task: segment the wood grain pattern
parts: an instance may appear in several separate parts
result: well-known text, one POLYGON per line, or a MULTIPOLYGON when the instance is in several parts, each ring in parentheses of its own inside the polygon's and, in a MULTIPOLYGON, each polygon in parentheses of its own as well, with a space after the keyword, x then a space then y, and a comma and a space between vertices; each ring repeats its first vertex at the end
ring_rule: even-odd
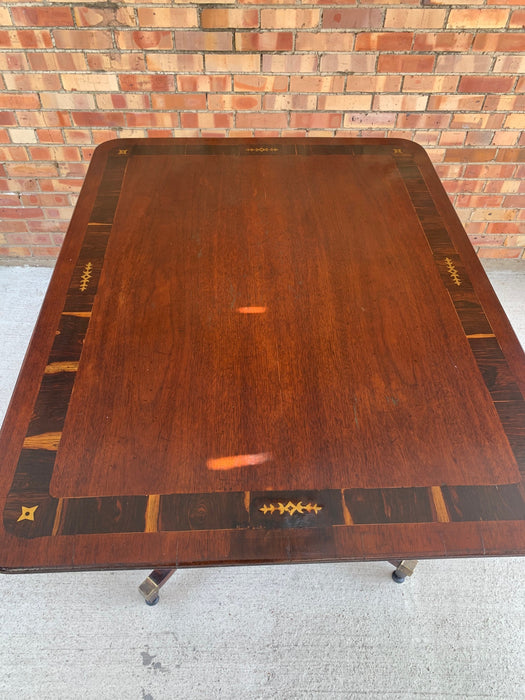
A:
POLYGON ((0 539, 0 568, 43 569, 378 558, 525 553, 525 498, 521 482, 525 467, 524 361, 521 351, 423 150, 408 142, 389 140, 343 140, 213 141, 145 139, 106 144, 96 151, 28 358, 12 405, 19 406, 20 421, 9 411, 0 440, 5 533, 0 539))

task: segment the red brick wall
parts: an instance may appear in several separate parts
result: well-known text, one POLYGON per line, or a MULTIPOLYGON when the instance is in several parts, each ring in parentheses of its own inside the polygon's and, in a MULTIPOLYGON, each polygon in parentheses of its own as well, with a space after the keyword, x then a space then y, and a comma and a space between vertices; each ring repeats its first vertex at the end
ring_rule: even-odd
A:
POLYGON ((255 0, 186 2, 182 0, 134 0, 127 2, 1 0, 0 15, 0 256, 43 258, 56 256, 94 146, 111 138, 133 136, 393 136, 414 139, 426 147, 480 256, 522 258, 525 245, 525 32, 525 9, 519 0, 465 0, 456 4, 439 0, 274 0, 263 4, 255 0))

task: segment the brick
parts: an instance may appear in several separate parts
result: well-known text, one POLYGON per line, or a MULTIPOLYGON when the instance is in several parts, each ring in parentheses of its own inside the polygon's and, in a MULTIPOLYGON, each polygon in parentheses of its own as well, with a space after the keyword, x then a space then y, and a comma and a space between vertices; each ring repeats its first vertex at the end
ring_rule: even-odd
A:
POLYGON ((493 138, 493 145, 500 146, 512 146, 517 145, 518 141, 519 131, 508 131, 496 132, 493 138))
POLYGON ((51 34, 48 30, 19 30, 15 31, 0 31, 0 48, 22 48, 26 49, 43 48, 52 48, 53 44, 51 34))
POLYGON ((137 8, 139 24, 142 27, 154 27, 152 28, 166 27, 171 29, 175 28, 194 27, 198 27, 198 21, 197 10, 194 8, 137 8))
POLYGON ((229 28, 255 28, 259 26, 259 12, 255 9, 224 9, 203 9, 201 15, 201 27, 204 29, 229 28))
POLYGON ((233 40, 231 32, 200 32, 199 31, 175 31, 175 46, 177 50, 182 51, 188 50, 195 51, 231 51, 233 47, 233 40))
POLYGON ((11 111, 7 111, 3 112, 0 112, 0 126, 11 126, 16 124, 16 120, 13 112, 11 111))
POLYGON ((111 32, 102 30, 54 30, 55 47, 61 49, 107 49, 112 48, 113 44, 111 32))
POLYGON ((0 71, 23 71, 28 70, 29 66, 25 53, 20 52, 12 52, 8 53, 0 53, 0 71))
POLYGON ((505 93, 511 90, 515 82, 515 77, 495 76, 463 76, 460 81, 459 86, 459 91, 465 93, 479 93, 483 92, 492 93, 505 93))
POLYGON ((455 92, 459 81, 459 76, 449 75, 445 76, 425 75, 418 76, 413 75, 404 77, 403 84, 403 92, 417 92, 421 93, 426 92, 455 92))
POLYGON ((447 28, 463 28, 467 29, 488 28, 502 28, 506 26, 510 12, 506 9, 477 9, 451 9, 447 23, 447 28))
POLYGON ((488 162, 494 159, 496 152, 496 148, 458 148, 454 149, 447 149, 445 153, 445 162, 488 162))
POLYGON ((40 143, 64 143, 64 138, 61 129, 35 129, 36 137, 40 143))
POLYGON ((313 93, 326 92, 342 92, 344 88, 344 76, 291 76, 290 81, 290 91, 293 93, 315 92, 313 93))
POLYGON ((179 126, 180 119, 178 112, 126 112, 126 122, 129 127, 164 127, 175 128, 179 126))
POLYGON ((408 51, 411 49, 414 36, 412 32, 378 32, 372 33, 360 32, 357 36, 355 42, 355 50, 360 51, 408 51))
POLYGON ((68 7, 13 7, 11 11, 14 22, 16 26, 26 26, 30 27, 47 26, 73 26, 73 19, 71 11, 68 7))
POLYGON ((461 208, 465 208, 500 207, 503 201, 503 196, 492 195, 463 194, 456 196, 455 205, 461 208))
POLYGON ((13 179, 12 176, 10 180, 0 181, 0 189, 15 192, 26 192, 37 191, 39 187, 37 180, 33 177, 18 179, 19 178, 13 179))
POLYGON ((470 146, 487 146, 492 143, 493 131, 471 131, 467 133, 465 145, 470 146))
POLYGON ((43 212, 41 208, 37 207, 0 207, 0 218, 5 219, 20 219, 43 218, 43 212))
POLYGON ((478 33, 475 38, 473 44, 473 50, 475 51, 492 52, 522 52, 525 44, 525 33, 478 33))
POLYGON ((506 55, 497 57, 492 70, 495 73, 500 73, 521 74, 525 73, 525 56, 515 56, 511 55, 507 56, 506 55))
POLYGON ((249 92, 283 92, 288 90, 288 76, 269 76, 259 75, 255 76, 243 75, 236 75, 234 78, 234 91, 249 92))
POLYGON ((208 96, 208 108, 213 111, 238 111, 236 110, 252 111, 261 109, 261 95, 220 95, 216 94, 208 96))
POLYGON ((525 209, 525 195, 509 195, 504 198, 504 206, 514 208, 525 209))
POLYGON ((309 128, 339 128, 342 124, 342 115, 335 113, 317 113, 292 113, 290 117, 290 127, 309 128))
POLYGON ((17 111, 16 115, 19 125, 31 127, 40 126, 66 126, 70 125, 70 119, 68 113, 63 111, 51 111, 45 112, 38 110, 40 111, 17 111))
POLYGON ((237 51, 291 51, 293 48, 293 34, 290 32, 262 32, 258 33, 246 32, 236 32, 235 39, 235 46, 237 51))
POLYGON ((390 28, 401 29, 405 28, 426 29, 438 29, 443 27, 446 15, 446 10, 436 9, 416 9, 396 8, 386 10, 384 25, 385 28, 390 28))
POLYGON ((436 64, 436 73, 460 73, 460 74, 481 72, 479 73, 486 73, 490 71, 490 67, 493 60, 491 56, 480 56, 470 55, 466 56, 460 55, 446 55, 444 56, 438 56, 436 64))
POLYGON ((372 95, 348 95, 320 95, 318 98, 318 104, 317 106, 319 110, 342 111, 369 111, 372 105, 372 95))
POLYGON ((350 33, 322 32, 318 33, 308 32, 299 32, 296 36, 296 51, 352 51, 354 44, 354 34, 350 33))
POLYGON ((19 128, 10 128, 8 130, 10 138, 13 143, 36 143, 36 135, 33 129, 19 128))
POLYGON ((107 53, 98 52, 87 54, 87 60, 89 68, 93 71, 130 72, 144 71, 146 67, 145 59, 143 53, 127 53, 119 52, 107 53))
POLYGON ((506 237, 505 235, 469 235, 469 238, 473 246, 500 246, 504 245, 506 237))
POLYGON ((350 9, 330 9, 324 10, 322 28, 364 28, 368 29, 381 28, 383 23, 383 11, 378 8, 354 8, 350 9))
POLYGON ((234 124, 233 114, 225 113, 202 112, 198 113, 185 112, 180 115, 181 121, 181 126, 184 128, 231 128, 234 124))
POLYGON ((102 26, 106 27, 125 26, 134 27, 136 23, 133 9, 128 7, 119 7, 115 6, 111 7, 94 7, 77 7, 74 11, 76 23, 77 27, 94 26, 102 26))
POLYGON ((129 93, 125 94, 119 93, 103 93, 96 96, 97 108, 104 110, 149 110, 151 107, 150 95, 142 93, 136 94, 129 93))
POLYGON ((450 120, 450 114, 432 114, 428 112, 424 114, 399 114, 397 120, 397 126, 401 128, 416 129, 445 129, 448 127, 450 120))
POLYGON ((156 71, 191 72, 203 71, 203 56, 199 54, 147 54, 147 65, 149 70, 156 71))
POLYGON ((33 179, 45 177, 52 177, 58 175, 58 169, 56 164, 22 163, 5 163, 5 169, 8 176, 12 178, 29 177, 33 179))
POLYGON ((452 117, 451 128, 487 128, 498 129, 503 127, 504 115, 481 113, 454 113, 452 117))
POLYGON ((160 50, 173 49, 173 42, 172 31, 157 31, 116 31, 115 35, 117 46, 123 50, 134 50, 138 49, 155 50, 160 50))
POLYGON ((381 75, 374 76, 354 75, 348 75, 346 82, 346 93, 357 92, 382 92, 386 93, 395 92, 400 92, 402 79, 401 76, 381 75))
POLYGON ((514 29, 525 29, 525 10, 517 10, 512 12, 511 17, 509 23, 509 28, 514 29))
POLYGON ((209 54, 205 56, 206 66, 206 70, 212 72, 258 72, 260 68, 260 56, 257 54, 244 54, 240 55, 232 54, 209 54))
POLYGON ((434 67, 434 56, 428 55, 394 55, 384 54, 379 56, 378 61, 378 72, 399 73, 419 73, 432 72, 434 67))
POLYGON ((227 75, 214 75, 210 76, 198 75, 179 75, 177 78, 177 89, 181 92, 224 92, 230 90, 232 81, 231 76, 227 75))
POLYGON ((330 73, 334 72, 367 73, 375 73, 376 65, 377 58, 375 54, 346 54, 342 55, 332 54, 326 54, 321 57, 320 69, 322 73, 325 72, 330 73))
POLYGON ((487 95, 484 104, 484 111, 503 111, 507 112, 514 111, 525 111, 525 95, 515 95, 509 94, 507 95, 487 95))
POLYGON ((509 178, 513 176, 515 168, 514 165, 482 164, 482 165, 477 164, 475 165, 466 165, 464 174, 466 178, 483 179, 481 180, 490 179, 509 178))
POLYGON ((8 8, 0 8, 0 26, 9 26, 13 24, 13 23, 10 16, 8 8))
POLYGON ((511 114, 506 117, 504 124, 505 128, 516 129, 525 129, 525 114, 511 114))
MULTIPOLYGON (((206 95, 202 93, 188 94, 153 94, 151 97, 153 109, 158 110, 206 110, 206 95)), ((212 109, 211 104, 209 109, 212 109)))
POLYGON ((484 190, 487 192, 512 193, 516 193, 520 191, 520 182, 516 180, 493 180, 486 183, 484 190))
POLYGON ((262 68, 263 72, 289 73, 314 73, 318 71, 319 60, 316 55, 263 55, 262 60, 262 68))
POLYGON ((481 109, 482 107, 484 96, 482 95, 470 95, 466 96, 452 95, 433 95, 429 97, 428 108, 430 110, 439 110, 454 111, 470 109, 481 109))
POLYGON ((443 32, 437 33, 423 33, 415 35, 413 49, 415 51, 437 51, 444 52, 448 51, 459 52, 465 52, 470 49, 473 41, 473 34, 464 32, 463 33, 443 32))
POLYGON ((49 194, 25 194, 20 197, 20 200, 23 206, 41 206, 45 207, 50 206, 66 206, 70 204, 69 198, 67 195, 49 194))
POLYGON ((96 108, 93 96, 89 94, 85 94, 49 93, 42 93, 41 96, 42 107, 45 109, 50 109, 69 110, 73 109, 88 110, 96 108))
POLYGON ((118 91, 118 83, 117 76, 113 74, 81 74, 63 73, 61 78, 64 89, 68 91, 83 91, 87 92, 108 91, 118 91))
POLYGON ((391 112, 394 111, 424 111, 426 107, 428 99, 428 96, 424 95, 375 95, 373 103, 373 109, 375 110, 391 112))
POLYGON ((40 100, 38 95, 34 93, 20 93, 14 94, 4 93, 0 93, 0 109, 38 109, 40 106, 40 100))
POLYGON ((28 60, 32 70, 37 71, 83 71, 87 69, 87 65, 85 57, 81 53, 58 52, 46 52, 44 53, 36 52, 34 53, 28 53, 28 60))
POLYGON ((503 149, 499 149, 496 159, 499 162, 525 162, 525 150, 520 148, 505 148, 503 149))
POLYGON ((288 117, 287 113, 271 113, 265 114, 256 112, 252 113, 246 112, 237 114, 236 119, 236 126, 240 128, 278 129, 285 128, 287 125, 288 117))
POLYGON ((174 90, 175 84, 173 75, 158 75, 136 74, 121 74, 119 77, 120 89, 126 91, 169 91, 174 90))
POLYGON ((278 110, 276 111, 301 110, 314 111, 317 106, 317 96, 312 94, 284 94, 265 94, 263 98, 262 106, 263 110, 278 110))
POLYGON ((72 112, 71 116, 74 124, 78 126, 87 126, 91 127, 106 126, 121 126, 125 123, 123 114, 119 112, 98 112, 72 112))
POLYGON ((519 78, 516 87, 516 91, 519 92, 525 92, 525 76, 521 76, 523 77, 519 78))
POLYGON ((12 90, 42 91, 57 90, 61 89, 60 80, 58 74, 48 73, 32 73, 23 74, 12 74, 4 73, 4 79, 7 89, 12 90))
POLYGON ((5 257, 22 258, 31 257, 31 250, 29 247, 7 246, 0 246, 0 256, 5 257))
POLYGON ((321 14, 320 10, 314 9, 261 9, 261 28, 294 28, 301 29, 318 27, 319 25, 321 14))
POLYGON ((395 125, 396 114, 392 113, 384 113, 372 112, 370 113, 348 113, 344 115, 344 126, 348 128, 359 128, 363 126, 371 128, 377 127, 378 128, 390 127, 395 125))

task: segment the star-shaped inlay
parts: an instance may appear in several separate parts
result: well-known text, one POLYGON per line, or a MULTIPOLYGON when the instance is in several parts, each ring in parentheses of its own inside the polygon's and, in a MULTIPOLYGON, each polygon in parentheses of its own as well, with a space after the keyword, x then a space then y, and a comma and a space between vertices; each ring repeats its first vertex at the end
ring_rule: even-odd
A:
POLYGON ((127 155, 128 151, 128 149, 119 149, 118 151, 118 155, 127 155))
POLYGON ((23 520, 27 520, 34 521, 34 516, 35 512, 38 507, 38 505, 33 507, 28 507, 22 506, 22 512, 20 516, 17 520, 17 522, 19 522, 23 520))

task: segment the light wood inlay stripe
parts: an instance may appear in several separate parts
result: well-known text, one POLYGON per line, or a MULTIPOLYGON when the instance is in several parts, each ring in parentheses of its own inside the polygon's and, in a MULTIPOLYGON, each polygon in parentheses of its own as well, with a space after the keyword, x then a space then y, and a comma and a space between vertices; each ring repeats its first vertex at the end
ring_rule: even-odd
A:
POLYGON ((431 487, 432 496, 434 504, 436 511, 438 522, 450 522, 450 518, 447 509, 441 488, 442 487, 436 486, 431 487))
POLYGON ((250 512, 250 508, 251 496, 249 491, 246 491, 244 495, 244 502, 245 508, 248 513, 250 512))
POLYGON ((62 372, 75 372, 78 370, 79 362, 55 362, 50 364, 45 367, 44 374, 54 374, 62 372))
POLYGON ((465 336, 470 339, 477 338, 494 338, 496 337, 495 334, 472 334, 465 336))
POLYGON ((160 495, 148 495, 147 504, 145 515, 145 532, 158 532, 158 523, 160 507, 160 495))
POLYGON ((62 315, 80 317, 90 318, 91 317, 91 313, 92 312, 88 311, 83 312, 79 311, 80 312, 63 312, 62 315))
POLYGON ((345 499, 344 490, 341 490, 342 506, 344 520, 346 525, 354 525, 354 522, 350 512, 346 504, 345 499))
POLYGON ((57 451, 62 434, 61 432, 51 432, 38 435, 30 436, 26 437, 23 444, 23 448, 28 449, 41 449, 53 451, 57 451))
POLYGON ((64 499, 59 497, 58 501, 57 508, 55 515, 52 532, 52 536, 56 536, 59 531, 63 507, 63 503, 64 499))

